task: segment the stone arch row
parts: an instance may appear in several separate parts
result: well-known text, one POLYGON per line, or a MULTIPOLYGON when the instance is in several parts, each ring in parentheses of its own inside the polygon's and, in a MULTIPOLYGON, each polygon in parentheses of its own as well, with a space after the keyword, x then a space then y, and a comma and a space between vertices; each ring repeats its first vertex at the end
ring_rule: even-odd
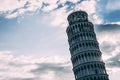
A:
POLYGON ((87 64, 79 66, 75 69, 74 70, 74 74, 77 76, 84 76, 86 75, 97 74, 95 75, 100 74, 106 74, 105 67, 103 63, 87 63, 87 64))
POLYGON ((81 53, 76 56, 74 56, 70 59, 72 59, 73 66, 74 65, 77 63, 78 64, 86 61, 87 62, 93 60, 97 61, 95 60, 99 61, 101 57, 101 53, 98 51, 92 51, 90 52, 85 52, 81 53))
POLYGON ((96 40, 96 35, 92 32, 87 33, 89 32, 87 32, 82 33, 76 34, 71 37, 70 36, 69 43, 71 43, 72 41, 76 41, 89 40, 96 40))
POLYGON ((69 33, 67 34, 73 34, 77 32, 89 31, 93 31, 94 29, 93 28, 93 24, 90 22, 80 22, 82 23, 77 23, 73 25, 69 26, 69 28, 67 32, 69 33))
POLYGON ((97 41, 83 41, 85 42, 76 43, 76 44, 71 46, 71 51, 73 52, 77 50, 79 50, 85 48, 91 48, 91 47, 95 48, 99 48, 97 41))
POLYGON ((107 75, 93 75, 95 76, 90 76, 82 78, 78 78, 77 80, 108 80, 108 79, 107 75))

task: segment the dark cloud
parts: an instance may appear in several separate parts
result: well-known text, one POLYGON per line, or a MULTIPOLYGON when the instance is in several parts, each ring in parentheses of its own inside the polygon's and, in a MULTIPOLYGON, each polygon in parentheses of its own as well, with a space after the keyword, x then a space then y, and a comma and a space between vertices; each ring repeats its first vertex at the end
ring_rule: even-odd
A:
POLYGON ((108 31, 115 31, 118 30, 116 31, 120 30, 120 25, 118 24, 99 24, 101 25, 96 25, 95 28, 97 32, 108 31))
MULTIPOLYGON (((39 79, 41 80, 45 79, 41 76, 44 75, 48 75, 48 78, 51 77, 49 76, 52 74, 48 72, 52 72, 54 75, 55 76, 50 76, 52 77, 57 80, 62 80, 60 79, 65 80, 67 79, 72 80, 73 79, 73 75, 72 68, 70 62, 61 63, 63 62, 59 63, 43 63, 37 64, 38 66, 39 67, 33 70, 31 70, 31 73, 36 74, 34 75, 39 76, 39 79)), ((46 79, 48 80, 50 79, 46 79)))
POLYGON ((120 68, 120 53, 115 56, 111 58, 106 61, 106 65, 111 68, 115 67, 120 68))
POLYGON ((54 71, 56 73, 71 73, 72 70, 70 69, 72 69, 70 64, 69 66, 70 62, 69 62, 65 63, 43 63, 37 64, 38 66, 38 68, 33 70, 31 70, 31 72, 37 74, 41 74, 45 73, 49 71, 54 71))

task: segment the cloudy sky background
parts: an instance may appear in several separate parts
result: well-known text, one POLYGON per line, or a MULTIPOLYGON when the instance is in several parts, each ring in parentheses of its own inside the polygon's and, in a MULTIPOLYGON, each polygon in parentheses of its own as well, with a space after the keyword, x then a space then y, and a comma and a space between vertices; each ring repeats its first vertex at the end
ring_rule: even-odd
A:
POLYGON ((108 74, 109 74, 110 80, 118 80, 120 77, 120 43, 120 0, 0 0, 0 55, 0 80, 62 80, 74 80, 74 76, 72 70, 72 66, 70 60, 69 46, 68 45, 66 31, 67 25, 68 27, 67 19, 66 19, 68 14, 76 10, 86 10, 89 15, 89 20, 95 24, 95 30, 100 46, 101 50, 103 54, 103 60, 105 61, 108 74))

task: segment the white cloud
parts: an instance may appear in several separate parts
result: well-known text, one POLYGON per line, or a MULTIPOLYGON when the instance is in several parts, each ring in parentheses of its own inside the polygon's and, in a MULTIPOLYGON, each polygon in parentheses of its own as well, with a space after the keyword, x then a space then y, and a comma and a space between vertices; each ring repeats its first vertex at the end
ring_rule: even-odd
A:
POLYGON ((38 1, 42 1, 49 4, 56 4, 58 0, 54 0, 50 1, 51 0, 40 0, 38 1))
POLYGON ((107 63, 107 67, 111 69, 112 70, 115 66, 115 68, 119 68, 120 70, 119 65, 119 61, 120 57, 119 59, 120 45, 119 47, 120 43, 119 38, 120 38, 120 34, 119 29, 120 25, 119 24, 115 24, 111 23, 112 24, 106 24, 98 26, 95 27, 98 28, 97 37, 98 41, 100 45, 100 48, 102 52, 103 57, 102 55, 104 61, 107 63))
POLYGON ((98 15, 94 14, 91 16, 90 17, 90 21, 91 21, 95 24, 102 24, 103 22, 102 17, 101 19, 98 15))
POLYGON ((42 58, 38 56, 23 56, 25 55, 18 56, 14 56, 12 52, 8 51, 1 51, 0 54, 1 58, 0 56, 0 76, 2 76, 1 78, 5 80, 18 79, 25 79, 30 78, 30 79, 49 80, 60 80, 60 77, 59 77, 61 74, 63 77, 63 79, 67 77, 68 75, 73 77, 71 73, 72 73, 71 69, 71 65, 70 63, 66 63, 67 61, 66 59, 59 56, 45 57, 47 58, 43 57, 42 58), (64 70, 67 70, 71 72, 69 73, 64 73, 67 75, 62 75, 64 72, 64 70), (36 70, 39 73, 41 74, 36 74, 36 70), (38 69, 40 70, 37 70, 38 69))
POLYGON ((51 21, 51 25, 54 26, 66 27, 67 25, 67 17, 68 13, 66 13, 66 8, 67 6, 64 7, 58 10, 54 11, 51 13, 51 18, 54 20, 51 21))
POLYGON ((120 25, 118 24, 113 23, 109 24, 105 24, 100 26, 95 26, 100 29, 97 31, 96 29, 97 33, 97 37, 100 47, 102 53, 102 57, 104 61, 106 64, 107 71, 109 75, 110 80, 116 80, 120 77, 118 76, 120 73, 120 64, 119 66, 120 62, 120 56, 119 58, 120 54, 120 45, 119 47, 120 43, 119 38, 120 38, 120 34, 119 29, 120 25))
POLYGON ((56 8, 57 8, 58 5, 56 4, 51 4, 51 5, 44 7, 43 10, 44 11, 48 12, 56 8))
POLYGON ((97 14, 97 8, 96 10, 97 6, 96 8, 98 0, 86 0, 82 2, 78 5, 76 5, 75 10, 82 10, 87 12, 89 16, 90 21, 91 21, 95 24, 99 24, 103 23, 103 21, 101 17, 97 14))
MULTIPOLYGON (((39 12, 40 8, 42 11, 48 12, 51 11, 56 8, 57 8, 57 7, 60 3, 61 5, 62 3, 63 7, 66 7, 66 8, 64 8, 64 10, 65 11, 67 8, 68 6, 72 6, 73 5, 68 5, 67 7, 65 6, 67 5, 63 5, 63 4, 64 4, 68 1, 75 3, 76 3, 80 0, 61 0, 60 0, 58 4, 57 3, 58 0, 48 1, 50 0, 32 0, 30 1, 26 0, 22 1, 24 0, 17 1, 19 0, 14 0, 10 1, 4 0, 3 3, 0 3, 0 10, 1 12, 5 12, 8 11, 5 16, 7 18, 12 18, 23 15, 24 14, 28 12, 34 12, 34 13, 38 10, 39 12), (45 6, 41 9, 42 6, 44 5, 42 3, 50 4, 47 6, 45 6), (16 10, 15 12, 11 12, 15 10, 16 10)), ((88 1, 81 1, 83 2, 78 5, 77 3, 76 7, 77 8, 87 11, 89 14, 92 14, 96 12, 96 0, 88 0, 90 1, 86 0, 88 1), (87 4, 88 6, 85 5, 87 4)), ((62 12, 63 10, 63 9, 59 9, 58 8, 57 12, 62 12)), ((64 12, 63 12, 62 16, 66 16, 65 14, 68 12, 64 12)), ((54 11, 51 13, 55 12, 54 14, 56 14, 56 12, 57 11, 54 11)), ((58 19, 60 22, 62 21, 58 19)), ((58 16, 57 14, 56 16, 58 16)))
MULTIPOLYGON (((109 59, 109 58, 114 56, 118 54, 120 51, 120 47, 117 45, 120 43, 119 39, 120 37, 120 33, 117 32, 119 31, 114 31, 110 32, 106 31, 102 31, 104 32, 100 32, 97 36, 98 40, 98 43, 99 41, 101 48, 103 44, 103 47, 107 42, 111 48, 112 45, 113 47, 116 46, 114 51, 112 51, 108 53, 105 52, 105 50, 103 50, 103 59, 105 60, 109 59), (114 34, 113 35, 113 33, 114 33, 114 34), (103 35, 104 35, 104 36, 103 37, 103 35)), ((108 49, 108 48, 107 47, 107 49, 108 49)))
MULTIPOLYGON (((14 3, 14 5, 11 10, 11 7, 10 8, 6 8, 5 11, 4 11, 4 8, 3 7, 5 7, 5 6, 1 7, 1 11, 4 11, 4 12, 6 11, 9 12, 10 12, 5 14, 5 16, 6 18, 14 18, 18 16, 21 16, 24 15, 25 13, 27 13, 27 12, 34 12, 35 13, 38 9, 41 8, 42 5, 42 2, 39 1, 39 2, 34 0, 28 1, 27 0, 24 0, 24 1, 17 1, 17 0, 14 0, 13 3, 14 3), (19 4, 20 6, 16 5, 19 4), (24 8, 26 6, 26 8, 24 8), (16 11, 14 11, 15 9, 16 11), (14 2, 14 1, 16 1, 14 2), (2 10, 3 9, 3 10, 2 10), (13 12, 14 11, 14 12, 13 12)), ((6 1, 7 3, 4 3, 5 4, 1 3, 2 5, 8 5, 8 6, 11 6, 12 1, 9 2, 6 1)), ((13 5, 13 4, 12 5, 13 5)))
POLYGON ((96 12, 96 0, 86 0, 84 1, 78 5, 77 4, 76 9, 80 10, 84 10, 85 11, 89 14, 97 13, 96 12), (86 7, 86 5, 87 5, 87 6, 86 7))
MULTIPOLYGON (((65 27, 67 26, 67 15, 72 11, 68 12, 67 13, 67 9, 69 6, 73 6, 71 5, 65 5, 66 2, 69 1, 76 4, 75 9, 78 10, 85 10, 89 15, 89 19, 96 24, 99 24, 103 22, 101 18, 102 17, 99 17, 96 13, 96 8, 97 0, 87 0, 83 1, 79 4, 76 3, 80 0, 59 0, 61 1, 55 0, 51 1, 47 0, 32 0, 30 1, 26 0, 22 1, 24 0, 16 1, 18 0, 9 1, 5 0, 2 4, 1 2, 2 7, 1 5, 0 9, 1 7, 0 11, 8 11, 5 15, 6 18, 14 18, 19 16, 19 17, 24 15, 25 14, 34 13, 32 14, 39 12, 41 10, 45 12, 50 12, 50 16, 49 18, 51 18, 51 22, 50 20, 52 26, 56 26, 65 27), (58 9, 55 8, 57 8, 59 4, 63 5, 63 7, 58 9), (46 7, 45 5, 42 9, 43 4, 44 3, 48 4, 46 7), (4 8, 6 4, 9 8, 5 7, 7 8, 5 10, 4 8), (11 12, 14 11, 14 10, 16 9, 16 11, 15 12, 11 12), (10 6, 13 4, 14 4, 14 6, 10 6), (55 9, 57 10, 54 10, 55 9)), ((48 16, 46 17, 48 18, 48 16)))
POLYGON ((5 11, 3 12, 8 11, 10 11, 18 8, 23 7, 26 1, 26 0, 20 2, 17 0, 8 0, 10 1, 6 0, 0 0, 1 4, 0 2, 0 11, 5 11))
POLYGON ((111 24, 116 24, 120 25, 120 22, 111 22, 111 24))
POLYGON ((58 2, 64 5, 67 1, 74 3, 76 3, 81 0, 61 0, 58 2))

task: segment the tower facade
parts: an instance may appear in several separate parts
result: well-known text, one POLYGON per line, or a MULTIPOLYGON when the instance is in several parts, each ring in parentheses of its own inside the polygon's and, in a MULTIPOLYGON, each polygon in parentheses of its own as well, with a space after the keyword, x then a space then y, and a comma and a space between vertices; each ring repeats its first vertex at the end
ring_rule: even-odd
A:
POLYGON ((109 80, 107 73, 106 74, 105 64, 101 58, 101 52, 99 48, 99 45, 97 41, 95 32, 94 31, 94 27, 93 29, 94 25, 90 22, 88 20, 88 14, 86 12, 82 11, 77 11, 72 13, 68 16, 67 20, 68 19, 69 26, 68 26, 66 31, 68 36, 68 40, 70 48, 69 47, 71 55, 71 59, 73 66, 73 71, 75 76, 75 80, 109 80))

